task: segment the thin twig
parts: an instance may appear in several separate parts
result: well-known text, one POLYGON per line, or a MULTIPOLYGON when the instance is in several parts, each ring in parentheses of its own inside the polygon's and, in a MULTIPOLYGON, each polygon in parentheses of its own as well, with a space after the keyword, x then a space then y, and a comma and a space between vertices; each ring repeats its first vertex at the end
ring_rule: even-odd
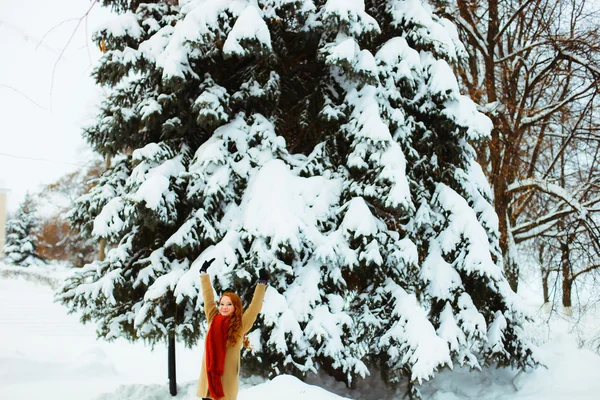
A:
POLYGON ((78 21, 78 18, 71 18, 69 19, 61 22, 48 30, 39 40, 35 48, 35 51, 37 51, 39 47, 43 44, 43 42, 45 39, 50 33, 64 24, 74 21, 78 21))
POLYGON ((15 88, 4 84, 0 84, 0 87, 12 90, 19 94, 32 103, 36 106, 40 108, 45 111, 48 111, 49 113, 49 109, 39 104, 33 100, 25 94, 19 90, 15 88))
MULTIPOLYGON (((89 65, 93 64, 92 63, 92 59, 91 55, 90 48, 88 41, 86 40, 85 44, 88 56, 89 65)), ((88 21, 86 17, 85 24, 85 36, 86 38, 89 37, 88 26, 88 21)))
POLYGON ((53 66, 51 81, 50 91, 49 96, 50 94, 50 110, 52 110, 52 95, 54 84, 54 79, 57 66, 59 61, 61 60, 64 53, 68 47, 75 35, 81 23, 84 19, 87 20, 87 17, 98 0, 94 0, 88 9, 83 16, 79 18, 78 22, 67 42, 61 51, 60 55, 55 62, 53 66))

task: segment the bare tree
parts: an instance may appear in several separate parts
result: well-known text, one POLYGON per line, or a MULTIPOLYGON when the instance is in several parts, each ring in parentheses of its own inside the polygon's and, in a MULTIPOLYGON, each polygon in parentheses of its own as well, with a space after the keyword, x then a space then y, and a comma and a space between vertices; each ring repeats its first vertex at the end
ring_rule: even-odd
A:
MULTIPOLYGON (((539 261, 542 268, 542 280, 545 301, 550 302, 550 291, 556 294, 559 285, 562 293, 561 301, 564 308, 572 307, 574 294, 581 299, 592 300, 595 291, 586 288, 586 284, 596 282, 600 276, 600 214, 597 200, 599 191, 600 175, 600 146, 598 140, 589 138, 585 140, 574 140, 561 154, 558 171, 558 183, 564 190, 563 198, 568 198, 578 211, 566 213, 554 222, 547 223, 548 229, 541 230, 533 242, 539 250, 539 261), (549 283, 549 278, 553 274, 558 278, 549 283), (580 289, 575 293, 577 282, 580 289)), ((557 212, 548 208, 561 206, 568 211, 570 207, 540 195, 535 207, 531 207, 525 212, 534 220, 540 218, 533 214, 546 215, 557 212)))
MULTIPOLYGON (((485 1, 463 0, 438 0, 432 2, 444 16, 455 23, 468 54, 466 61, 457 67, 462 83, 471 96, 494 122, 490 143, 478 149, 478 156, 493 187, 495 206, 498 216, 506 274, 513 289, 518 289, 519 265, 514 255, 515 246, 559 228, 561 220, 575 216, 582 222, 577 234, 585 228, 591 238, 598 234, 592 217, 600 200, 597 182, 587 177, 573 184, 577 189, 573 192, 561 183, 559 160, 571 156, 567 151, 582 148, 584 141, 596 148, 600 139, 594 120, 594 107, 599 90, 600 74, 600 39, 598 35, 598 13, 590 10, 590 2, 583 0, 489 0, 485 1)), ((569 184, 583 177, 569 173, 569 184)))

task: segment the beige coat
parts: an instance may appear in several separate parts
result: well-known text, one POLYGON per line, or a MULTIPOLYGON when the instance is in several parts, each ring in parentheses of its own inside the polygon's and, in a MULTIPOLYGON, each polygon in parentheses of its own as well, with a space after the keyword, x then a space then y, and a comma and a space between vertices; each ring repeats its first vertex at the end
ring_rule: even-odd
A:
MULTIPOLYGON (((222 377, 222 383, 225 396, 223 400, 236 400, 237 398, 239 384, 240 354, 243 340, 240 338, 234 347, 227 346, 224 365, 224 374, 222 377)), ((266 289, 266 285, 258 284, 255 289, 252 301, 242 316, 242 333, 246 334, 251 328, 261 310, 266 289)), ((214 297, 214 292, 211 283, 210 278, 208 274, 201 274, 201 283, 204 302, 204 309, 210 328, 213 318, 219 313, 214 297)), ((211 398, 208 388, 208 384, 205 355, 203 355, 201 370, 197 393, 197 397, 211 398)))

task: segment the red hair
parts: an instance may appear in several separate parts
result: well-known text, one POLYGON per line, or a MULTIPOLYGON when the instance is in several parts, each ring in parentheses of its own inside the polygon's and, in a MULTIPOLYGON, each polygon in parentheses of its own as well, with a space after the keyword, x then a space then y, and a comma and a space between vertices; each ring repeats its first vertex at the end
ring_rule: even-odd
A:
MULTIPOLYGON (((231 301, 234 308, 233 312, 230 316, 230 320, 228 333, 227 338, 227 344, 232 347, 235 345, 242 336, 242 319, 243 307, 241 299, 238 295, 232 292, 226 292, 222 294, 219 304, 223 297, 228 297, 231 301)), ((244 334, 243 343, 244 348, 250 348, 248 339, 244 334)))

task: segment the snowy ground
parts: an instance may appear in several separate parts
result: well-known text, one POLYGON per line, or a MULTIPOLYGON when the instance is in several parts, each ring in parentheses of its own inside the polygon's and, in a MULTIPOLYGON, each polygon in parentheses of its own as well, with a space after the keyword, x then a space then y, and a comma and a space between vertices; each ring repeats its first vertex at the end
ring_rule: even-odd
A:
MULTIPOLYGON (((49 273, 35 268, 19 276, 14 273, 15 269, 0 264, 0 399, 7 400, 82 400, 86 399, 107 400, 167 400, 172 398, 168 393, 166 348, 157 347, 153 350, 141 343, 133 344, 123 341, 108 343, 96 340, 93 326, 80 324, 77 315, 67 315, 64 307, 54 303, 52 285, 58 283, 68 272, 56 267, 49 273)), ((548 368, 540 368, 532 373, 515 375, 515 371, 490 369, 474 373, 458 370, 440 373, 433 383, 424 385, 422 391, 426 398, 437 400, 486 399, 508 400, 559 399, 597 399, 600 392, 600 357, 589 350, 579 349, 566 321, 552 322, 551 342, 541 345, 539 352, 548 368)), ((386 399, 401 398, 400 394, 386 389, 375 378, 363 382, 358 390, 351 391, 326 379, 311 378, 308 385, 290 376, 281 376, 266 383, 257 378, 244 381, 238 400, 279 400, 283 396, 288 400, 320 399, 324 400, 349 399, 386 399)), ((201 354, 201 348, 186 349, 180 344, 177 353, 177 374, 180 400, 195 400, 196 379, 199 373, 201 354)), ((545 325, 540 323, 535 334, 539 336, 548 334, 545 325)))

